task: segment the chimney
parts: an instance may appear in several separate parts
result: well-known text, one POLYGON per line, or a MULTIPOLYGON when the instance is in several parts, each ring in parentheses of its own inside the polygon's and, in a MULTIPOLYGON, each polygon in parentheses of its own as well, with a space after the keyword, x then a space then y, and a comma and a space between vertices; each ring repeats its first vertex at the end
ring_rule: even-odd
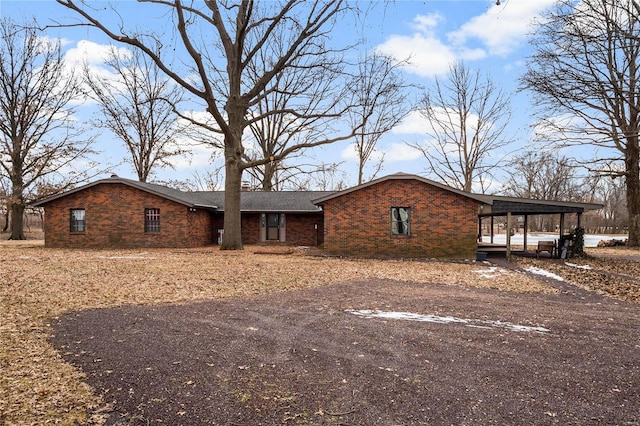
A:
POLYGON ((241 187, 241 191, 245 192, 250 191, 250 183, 247 181, 242 181, 241 187))

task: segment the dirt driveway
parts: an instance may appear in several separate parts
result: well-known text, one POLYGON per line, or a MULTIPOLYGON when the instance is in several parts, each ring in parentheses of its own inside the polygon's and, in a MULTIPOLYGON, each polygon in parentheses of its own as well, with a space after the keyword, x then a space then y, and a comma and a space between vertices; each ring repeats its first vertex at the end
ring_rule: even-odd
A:
POLYGON ((158 307, 128 306, 66 314, 53 324, 53 342, 67 360, 87 373, 87 381, 112 405, 105 412, 111 425, 278 425, 282 424, 343 425, 609 424, 640 425, 640 305, 601 297, 591 293, 527 294, 439 285, 380 280, 346 283, 264 296, 158 307))

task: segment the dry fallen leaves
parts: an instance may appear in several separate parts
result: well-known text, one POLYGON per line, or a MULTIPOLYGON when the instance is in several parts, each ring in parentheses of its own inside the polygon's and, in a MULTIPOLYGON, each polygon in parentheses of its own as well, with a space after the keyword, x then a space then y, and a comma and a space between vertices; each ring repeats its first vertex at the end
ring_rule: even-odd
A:
POLYGON ((49 319, 65 313, 87 309, 111 307, 127 304, 166 304, 241 296, 249 296, 300 289, 355 280, 383 279, 491 288, 508 291, 553 292, 552 288, 523 274, 491 268, 485 264, 420 261, 342 259, 303 255, 304 249, 287 255, 271 253, 267 250, 247 248, 240 252, 219 251, 216 247, 196 249, 112 250, 77 250, 47 249, 38 244, 4 244, 0 247, 2 278, 0 285, 0 340, 2 344, 0 351, 0 424, 34 424, 51 423, 74 424, 100 423, 99 413, 104 410, 101 399, 83 380, 83 375, 65 362, 48 341, 50 334, 49 319))
POLYGON ((640 302, 640 251, 626 249, 622 250, 592 249, 588 254, 597 254, 599 257, 591 257, 552 261, 529 258, 520 258, 515 262, 522 267, 533 266, 544 269, 561 277, 566 281, 579 287, 622 300, 640 302))

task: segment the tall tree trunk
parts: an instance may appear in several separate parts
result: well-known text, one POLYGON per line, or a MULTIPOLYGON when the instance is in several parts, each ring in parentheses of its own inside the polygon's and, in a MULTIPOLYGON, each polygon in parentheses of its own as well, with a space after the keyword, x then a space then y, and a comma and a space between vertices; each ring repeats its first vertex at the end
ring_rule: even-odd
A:
POLYGON ((7 232, 7 231, 9 227, 10 207, 10 203, 7 203, 6 208, 7 206, 7 209, 4 215, 4 224, 2 230, 2 232, 7 232))
POLYGON ((23 203, 18 200, 11 202, 11 235, 8 239, 15 240, 25 240, 26 238, 24 232, 24 215, 25 207, 23 203))
POLYGON ((629 223, 629 231, 628 246, 633 247, 640 247, 640 149, 638 136, 628 138, 626 154, 626 180, 628 217, 629 223))
POLYGON ((227 108, 229 115, 229 131, 225 136, 225 186, 224 227, 224 233, 221 246, 221 250, 242 250, 243 248, 241 229, 241 196, 242 174, 244 169, 242 159, 243 153, 242 138, 243 128, 242 121, 245 110, 238 106, 232 107, 228 104, 227 108))
POLYGON ((25 209, 24 194, 24 187, 22 171, 22 161, 14 159, 13 163, 14 167, 14 172, 18 172, 11 177, 12 187, 12 193, 9 201, 11 214, 11 240, 25 240, 24 229, 24 213, 25 209))
POLYGON ((224 227, 224 233, 221 246, 221 250, 240 250, 243 248, 241 231, 241 192, 242 170, 238 167, 239 163, 235 162, 227 161, 225 168, 226 175, 225 182, 225 188, 224 227))

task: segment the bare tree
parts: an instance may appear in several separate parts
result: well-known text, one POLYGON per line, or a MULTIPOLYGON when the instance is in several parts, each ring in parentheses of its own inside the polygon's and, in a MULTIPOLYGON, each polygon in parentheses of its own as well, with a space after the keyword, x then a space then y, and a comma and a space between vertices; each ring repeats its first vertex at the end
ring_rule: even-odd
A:
MULTIPOLYGON (((358 63, 358 72, 354 77, 354 82, 350 85, 353 98, 353 104, 357 106, 351 110, 349 116, 352 128, 360 128, 356 135, 354 145, 359 160, 358 171, 358 185, 363 184, 365 166, 373 159, 380 138, 400 122, 413 108, 408 101, 408 88, 413 87, 404 81, 398 69, 403 63, 394 63, 391 58, 374 52, 358 63)), ((374 179, 382 167, 384 155, 381 155, 374 164, 373 171, 367 180, 374 179)))
MULTIPOLYGON (((260 182, 259 186, 263 191, 279 190, 285 186, 296 187, 304 182, 304 176, 314 173, 319 167, 318 165, 293 161, 303 153, 299 150, 290 151, 290 148, 305 144, 322 145, 333 141, 332 136, 337 133, 335 126, 340 120, 342 113, 351 106, 347 102, 349 86, 344 82, 345 74, 345 64, 341 57, 320 51, 317 55, 301 58, 274 78, 273 83, 263 89, 258 101, 250 110, 249 128, 251 132, 245 139, 245 161, 256 166, 246 169, 252 178, 260 182), (300 69, 307 69, 302 75, 300 69), (261 161, 269 158, 268 162, 261 161)), ((260 58, 247 68, 247 77, 256 84, 267 71, 273 51, 265 50, 259 53, 260 58)), ((275 40, 286 40, 285 33, 275 40)), ((283 50, 285 46, 278 46, 277 51, 283 50)))
POLYGON ((505 131, 511 115, 509 101, 501 89, 494 84, 488 77, 483 78, 479 71, 472 72, 461 61, 451 66, 446 79, 436 78, 434 88, 425 94, 421 107, 421 113, 428 123, 428 141, 411 145, 421 151, 428 163, 431 172, 437 176, 442 182, 465 191, 471 191, 473 182, 481 183, 483 191, 492 172, 500 163, 503 155, 500 151, 512 141, 505 137, 505 131))
POLYGON ((12 183, 9 198, 11 221, 11 239, 25 239, 23 217, 26 205, 35 199, 33 186, 44 179, 54 183, 59 190, 86 178, 83 173, 72 168, 72 163, 90 153, 91 138, 74 126, 73 111, 69 104, 79 95, 79 87, 72 75, 65 69, 59 44, 42 36, 35 26, 20 26, 5 18, 0 23, 0 171, 12 183))
POLYGON ((177 125, 178 117, 173 110, 181 100, 181 88, 161 73, 156 65, 138 49, 133 50, 130 57, 112 47, 105 64, 116 76, 110 77, 93 73, 87 65, 84 69, 85 81, 90 89, 90 96, 99 103, 102 118, 97 121, 99 126, 110 130, 123 141, 131 156, 126 161, 132 163, 139 180, 145 183, 157 168, 165 167, 174 168, 169 160, 173 157, 184 154, 184 150, 175 142, 181 131, 177 125))
POLYGON ((339 170, 339 164, 335 163, 327 164, 323 164, 310 176, 305 185, 300 186, 298 189, 303 190, 308 190, 312 189, 324 191, 338 191, 347 188, 345 173, 339 170))
POLYGON ((626 189, 624 180, 614 177, 592 176, 594 191, 594 195, 604 206, 599 213, 602 219, 601 227, 601 231, 615 233, 623 231, 627 222, 628 222, 626 200, 626 189))
MULTIPOLYGON (((545 200, 583 201, 584 192, 584 180, 577 174, 578 170, 567 157, 559 154, 555 151, 548 150, 528 151, 514 157, 507 168, 509 177, 504 186, 502 191, 506 196, 545 200)), ((547 215, 540 215, 532 218, 529 222, 530 229, 538 231, 553 229, 558 223, 558 217, 547 215)))
POLYGON ((568 0, 558 0, 556 6, 539 22, 533 39, 534 53, 528 65, 528 70, 522 79, 522 86, 534 93, 542 117, 540 125, 546 138, 552 138, 562 146, 590 146, 599 148, 599 157, 584 164, 591 170, 604 175, 621 176, 625 179, 629 227, 629 246, 640 247, 640 148, 639 141, 640 119, 640 16, 638 2, 631 0, 585 0, 578 3, 568 0))
POLYGON ((242 174, 245 169, 279 160, 296 151, 352 137, 355 131, 319 140, 306 140, 288 148, 275 157, 246 161, 243 140, 245 129, 260 118, 249 113, 267 93, 277 89, 277 78, 287 70, 293 69, 298 78, 303 79, 319 67, 324 68, 326 64, 313 60, 318 57, 341 56, 343 49, 333 49, 328 44, 335 19, 350 10, 345 1, 318 1, 293 0, 266 2, 209 0, 184 4, 179 0, 146 0, 143 5, 170 13, 163 16, 170 17, 176 37, 162 40, 157 35, 126 29, 126 20, 116 19, 120 23, 110 27, 108 14, 117 14, 115 8, 98 10, 85 1, 56 0, 62 5, 78 13, 86 24, 97 28, 113 40, 139 48, 154 61, 159 68, 194 96, 205 103, 207 112, 214 118, 218 131, 224 138, 225 176, 225 204, 223 249, 242 249, 240 210, 240 202, 242 174), (262 69, 260 78, 247 78, 250 70, 262 69), (264 59, 269 61, 254 67, 264 59))
POLYGON ((545 200, 577 201, 582 199, 581 183, 577 173, 577 168, 573 166, 568 158, 553 151, 527 151, 512 160, 508 169, 510 177, 504 186, 503 192, 509 196, 545 200))

